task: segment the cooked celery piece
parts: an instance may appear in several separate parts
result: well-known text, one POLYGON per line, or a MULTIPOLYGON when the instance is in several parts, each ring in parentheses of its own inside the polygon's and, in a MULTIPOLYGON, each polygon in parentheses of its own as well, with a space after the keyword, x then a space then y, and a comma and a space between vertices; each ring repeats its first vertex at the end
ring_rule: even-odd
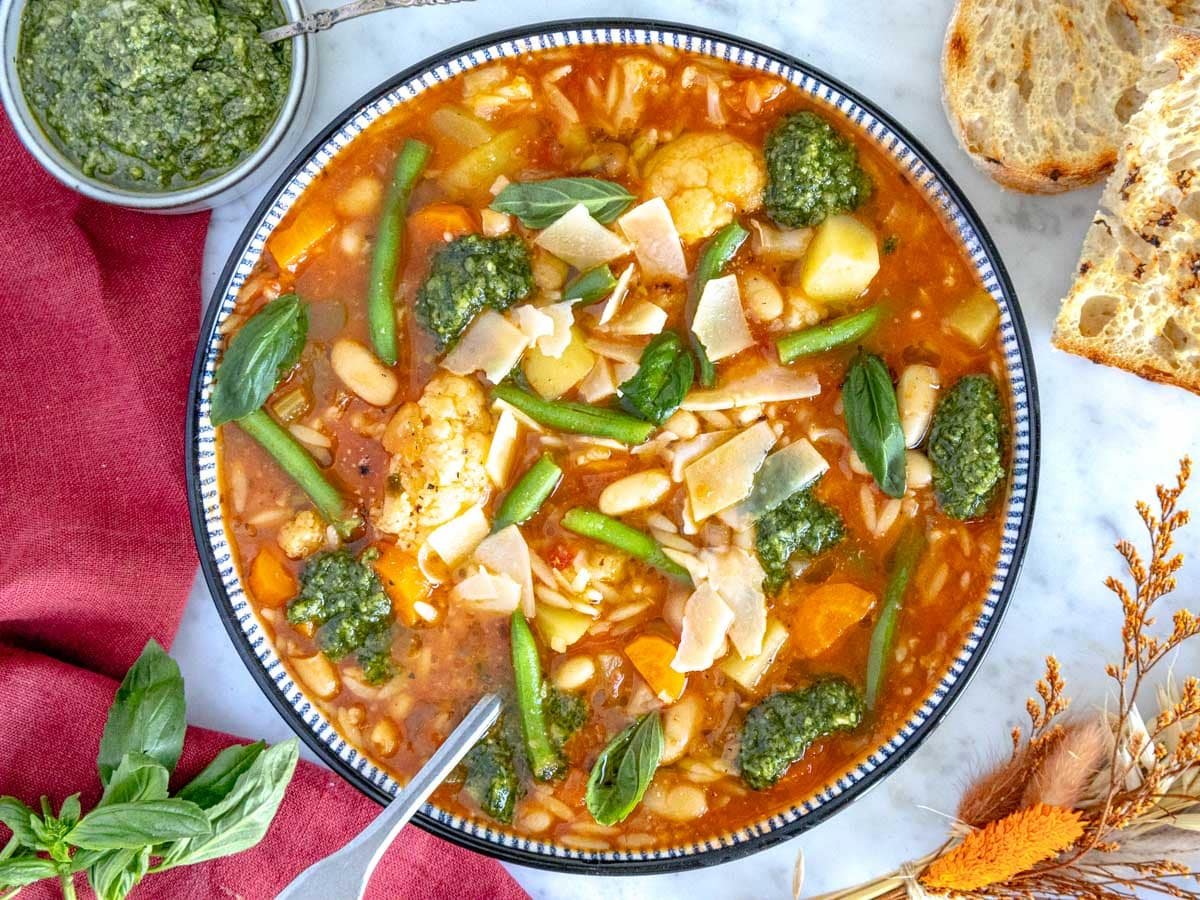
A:
POLYGON ((856 342, 873 330, 882 318, 883 310, 881 306, 873 306, 856 313, 841 317, 804 330, 788 334, 775 341, 781 363, 787 364, 799 358, 826 352, 856 342))

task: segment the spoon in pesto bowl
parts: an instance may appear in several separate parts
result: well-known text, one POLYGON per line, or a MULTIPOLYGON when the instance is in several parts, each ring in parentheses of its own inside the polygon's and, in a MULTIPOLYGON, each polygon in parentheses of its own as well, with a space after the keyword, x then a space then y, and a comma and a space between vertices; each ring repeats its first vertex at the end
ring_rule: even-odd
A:
POLYGON ((361 900, 375 867, 402 828, 477 742, 485 735, 501 714, 502 701, 496 694, 487 694, 479 700, 433 755, 374 821, 341 849, 314 864, 300 874, 278 895, 277 900, 306 900, 317 896, 326 900, 361 900))
POLYGON ((307 14, 288 24, 262 31, 260 35, 265 42, 272 43, 303 34, 310 34, 326 30, 341 21, 384 10, 396 8, 410 8, 440 5, 465 1, 463 0, 355 0, 340 6, 307 14))

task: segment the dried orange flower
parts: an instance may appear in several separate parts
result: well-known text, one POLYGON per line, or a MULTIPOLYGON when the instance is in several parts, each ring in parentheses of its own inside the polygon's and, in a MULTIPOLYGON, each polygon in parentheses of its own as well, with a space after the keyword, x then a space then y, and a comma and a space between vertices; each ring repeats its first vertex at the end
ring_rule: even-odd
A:
POLYGON ((1039 804, 1015 812, 971 833, 956 847, 932 863, 921 877, 921 882, 929 888, 946 891, 972 891, 1005 881, 1068 848, 1082 836, 1084 829, 1081 815, 1078 811, 1039 804))

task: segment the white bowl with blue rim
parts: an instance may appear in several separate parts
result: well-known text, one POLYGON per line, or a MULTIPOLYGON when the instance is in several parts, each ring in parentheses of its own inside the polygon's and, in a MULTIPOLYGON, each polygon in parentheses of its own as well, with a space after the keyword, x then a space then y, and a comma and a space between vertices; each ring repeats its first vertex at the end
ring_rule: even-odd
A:
POLYGON ((858 763, 830 780, 803 802, 736 831, 715 833, 681 846, 641 850, 585 851, 515 835, 427 804, 413 821, 422 828, 465 847, 515 863, 558 870, 605 874, 648 874, 716 864, 769 847, 819 823, 878 783, 908 756, 941 719, 968 682, 995 632, 1016 582, 1031 527, 1038 470, 1038 401, 1029 340, 1012 286, 995 247, 976 214, 947 173, 911 135, 868 100, 836 80, 787 54, 738 38, 690 26, 633 20, 591 20, 549 23, 492 35, 445 51, 389 79, 344 111, 299 155, 256 210, 225 267, 203 325, 193 371, 187 424, 188 484, 192 524, 206 580, 229 635, 257 683, 286 720, 327 765, 368 796, 384 804, 398 791, 398 783, 343 737, 288 673, 254 614, 236 568, 219 501, 216 434, 208 415, 216 361, 222 345, 220 327, 234 308, 239 288, 261 258, 268 237, 313 179, 375 120, 448 78, 494 60, 572 45, 670 46, 766 72, 789 81, 856 126, 857 132, 876 142, 944 216, 981 280, 998 304, 1013 423, 1010 436, 1011 479, 1000 552, 980 614, 944 674, 903 725, 858 763))

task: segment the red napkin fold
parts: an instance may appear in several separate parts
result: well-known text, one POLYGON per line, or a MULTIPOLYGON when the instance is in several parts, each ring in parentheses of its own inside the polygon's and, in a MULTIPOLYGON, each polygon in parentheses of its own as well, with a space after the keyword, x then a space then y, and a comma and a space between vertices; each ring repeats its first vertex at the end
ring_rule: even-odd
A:
MULTIPOLYGON (((7 184, 0 194, 0 459, 0 791, 34 804, 43 792, 56 802, 82 788, 85 809, 98 798, 95 752, 116 684, 150 637, 170 646, 196 565, 188 521, 183 464, 187 383, 198 330, 199 273, 208 215, 169 217, 135 213, 86 200, 53 181, 21 147, 8 122, 0 118, 0 167, 7 184)), ((271 831, 257 848, 240 855, 151 877, 132 893, 134 898, 273 898, 301 869, 345 843, 379 811, 376 805, 321 767, 301 763, 271 831)), ((518 898, 526 896, 498 864, 409 827, 378 868, 369 897, 518 898)), ((178 779, 191 776, 234 738, 190 728, 178 779)), ((23 890, 30 898, 58 896, 57 885, 23 890)))

